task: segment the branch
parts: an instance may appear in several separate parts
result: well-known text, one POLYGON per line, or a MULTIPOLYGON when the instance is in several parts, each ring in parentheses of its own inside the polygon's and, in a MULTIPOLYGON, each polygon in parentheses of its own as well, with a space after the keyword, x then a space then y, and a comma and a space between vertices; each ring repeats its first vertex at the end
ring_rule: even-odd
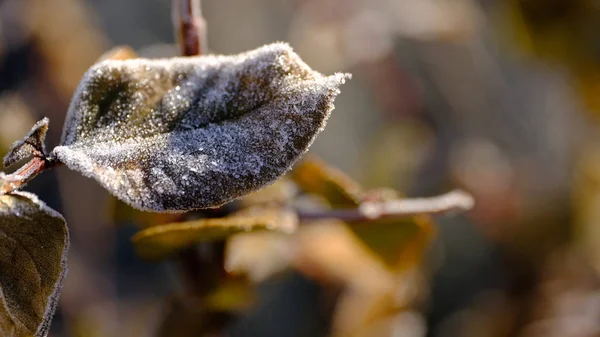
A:
POLYGON ((200 0, 172 0, 172 18, 181 52, 182 56, 190 56, 206 54, 207 50, 207 34, 206 23, 202 15, 201 9, 200 0))
POLYGON ((12 174, 6 175, 0 171, 0 195, 7 194, 24 187, 27 183, 43 171, 62 165, 62 163, 50 157, 41 157, 35 156, 28 163, 12 174))
MULTIPOLYGON (((179 253, 176 261, 184 290, 189 298, 202 300, 218 285, 227 274, 224 268, 224 241, 201 244, 196 247, 192 247, 179 253)), ((201 12, 200 0, 172 0, 173 25, 176 32, 181 55, 186 56, 204 55, 207 51, 207 43, 206 24, 201 12)), ((205 322, 194 333, 205 336, 209 331, 213 335, 219 335, 224 325, 232 319, 228 314, 213 312, 205 312, 198 319, 205 322)), ((218 215, 206 210, 202 214, 209 217, 218 215)), ((230 212, 222 207, 214 211, 230 212)))
POLYGON ((354 222, 369 221, 383 219, 398 219, 421 215, 442 215, 450 213, 466 211, 470 209, 474 206, 474 201, 471 195, 465 192, 458 190, 437 196, 428 198, 412 198, 382 202, 365 202, 355 209, 336 209, 317 212, 303 211, 298 211, 298 215, 301 220, 338 219, 347 222, 354 222))

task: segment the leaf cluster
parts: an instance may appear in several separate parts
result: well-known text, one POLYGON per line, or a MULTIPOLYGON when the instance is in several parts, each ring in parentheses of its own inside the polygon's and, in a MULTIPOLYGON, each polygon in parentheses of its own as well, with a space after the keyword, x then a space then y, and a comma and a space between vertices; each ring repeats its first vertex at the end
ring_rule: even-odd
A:
MULTIPOLYGON (((23 139, 14 143, 3 161, 6 167, 30 159, 25 165, 12 174, 0 174, 0 331, 9 336, 46 336, 66 270, 66 255, 68 248, 68 234, 65 220, 33 195, 17 191, 36 175, 52 167, 63 165, 96 180, 117 198, 139 210, 176 213, 219 206, 269 185, 286 172, 309 147, 328 119, 340 86, 350 75, 325 76, 311 69, 284 43, 275 43, 235 56, 204 56, 153 60, 137 58, 130 50, 108 54, 84 75, 69 107, 60 144, 48 153, 44 145, 49 119, 40 120, 23 139)), ((296 222, 293 214, 276 209, 266 209, 241 211, 229 219, 199 220, 150 228, 135 237, 142 256, 155 257, 171 252, 174 248, 260 228, 293 231, 296 222)))

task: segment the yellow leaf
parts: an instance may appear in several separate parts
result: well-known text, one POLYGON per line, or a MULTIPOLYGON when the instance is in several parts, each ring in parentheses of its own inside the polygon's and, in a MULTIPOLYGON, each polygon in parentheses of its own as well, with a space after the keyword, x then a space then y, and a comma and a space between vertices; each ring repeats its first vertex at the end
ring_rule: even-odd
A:
POLYGON ((99 62, 106 60, 124 60, 131 59, 139 57, 135 51, 131 47, 127 46, 116 46, 103 54, 98 61, 99 62))
POLYGON ((241 279, 229 279, 231 280, 226 280, 216 289, 207 295, 203 300, 205 306, 212 311, 225 312, 234 312, 246 309, 253 303, 254 299, 253 289, 248 282, 241 279))
POLYGON ((394 276, 388 268, 366 247, 356 238, 343 222, 329 219, 307 223, 298 231, 295 246, 296 254, 293 262, 296 268, 305 274, 323 282, 341 283, 354 291, 361 291, 366 290, 375 292, 390 292, 394 286, 394 276))
POLYGON ((435 233, 435 229, 429 217, 424 216, 405 219, 385 219, 356 224, 350 227, 356 236, 368 247, 382 259, 385 264, 396 271, 401 270, 419 263, 422 256, 435 233))
POLYGON ((345 208, 357 206, 362 192, 361 188, 358 183, 339 170, 327 164, 321 160, 313 156, 307 156, 298 164, 297 164, 290 174, 291 179, 305 192, 319 195, 325 198, 333 208, 345 208))
POLYGON ((249 194, 241 198, 239 201, 242 207, 249 207, 258 205, 273 204, 285 204, 293 198, 297 191, 296 186, 288 179, 284 178, 280 178, 270 185, 255 192, 249 194))
POLYGON ((225 255, 225 268, 231 274, 243 274, 247 276, 250 281, 257 283, 263 281, 284 270, 290 265, 295 252, 294 245, 295 236, 274 232, 268 232, 264 231, 260 232, 247 233, 235 235, 227 240, 225 255))
POLYGON ((118 224, 125 223, 130 221, 140 227, 145 228, 174 222, 181 218, 182 214, 172 213, 160 213, 140 211, 119 200, 116 198, 112 198, 111 207, 111 211, 115 223, 118 224))
POLYGON ((167 224, 153 227, 138 232, 132 239, 137 252, 141 257, 154 260, 164 258, 184 248, 203 242, 222 239, 237 233, 265 230, 270 230, 288 233, 295 231, 297 224, 296 213, 280 209, 255 208, 244 210, 224 218, 214 218, 167 224))

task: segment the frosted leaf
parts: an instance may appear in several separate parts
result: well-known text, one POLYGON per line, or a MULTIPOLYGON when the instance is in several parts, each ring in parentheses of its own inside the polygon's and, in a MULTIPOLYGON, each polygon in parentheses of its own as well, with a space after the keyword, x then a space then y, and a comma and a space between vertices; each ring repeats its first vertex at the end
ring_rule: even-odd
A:
POLYGON ((21 140, 15 142, 3 160, 3 165, 7 167, 17 162, 32 156, 39 156, 41 157, 46 155, 45 140, 49 122, 48 118, 44 118, 36 123, 25 137, 21 140))
POLYGON ((341 74, 325 76, 311 69, 285 44, 278 43, 234 56, 206 56, 152 60, 143 59, 103 61, 90 69, 84 77, 72 101, 64 127, 62 144, 54 150, 55 155, 69 167, 95 179, 120 199, 139 209, 157 211, 184 211, 192 209, 215 207, 267 185, 283 174, 308 148, 329 117, 338 88, 349 75, 341 74))
POLYGON ((69 239, 66 224, 62 216, 55 211, 49 208, 34 195, 22 191, 7 195, 0 195, 0 336, 46 336, 49 330, 50 322, 55 311, 62 282, 66 272, 66 261, 69 239))

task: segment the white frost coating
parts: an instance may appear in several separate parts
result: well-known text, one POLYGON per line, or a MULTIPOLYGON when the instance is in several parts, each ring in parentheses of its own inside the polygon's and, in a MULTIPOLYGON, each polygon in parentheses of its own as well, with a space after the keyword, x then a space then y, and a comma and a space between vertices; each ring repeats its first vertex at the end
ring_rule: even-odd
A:
POLYGON ((69 167, 95 179, 117 197, 139 209, 157 211, 183 211, 200 208, 215 207, 267 185, 283 174, 308 148, 329 117, 338 88, 350 75, 340 74, 325 76, 312 70, 285 44, 277 43, 235 56, 205 56, 157 60, 137 59, 120 61, 108 60, 95 65, 86 73, 71 103, 63 131, 62 145, 54 149, 54 154, 69 167))

